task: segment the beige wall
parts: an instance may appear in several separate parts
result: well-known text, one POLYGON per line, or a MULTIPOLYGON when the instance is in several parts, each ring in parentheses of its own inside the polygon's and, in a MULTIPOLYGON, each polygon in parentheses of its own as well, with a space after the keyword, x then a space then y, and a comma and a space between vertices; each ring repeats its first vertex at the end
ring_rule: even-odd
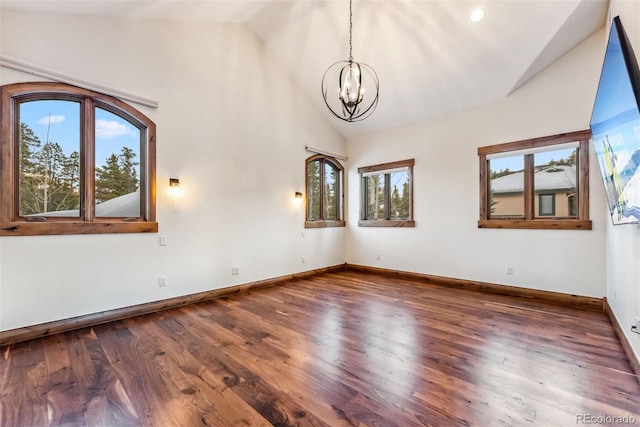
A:
MULTIPOLYGON (((512 194, 510 195, 494 195, 491 200, 496 203, 491 206, 491 217, 524 217, 524 199, 522 194, 512 194)), ((569 202, 568 193, 562 192, 557 192, 555 195, 555 217, 569 217, 569 202)), ((534 200, 534 215, 538 216, 539 210, 539 199, 537 194, 534 200)))

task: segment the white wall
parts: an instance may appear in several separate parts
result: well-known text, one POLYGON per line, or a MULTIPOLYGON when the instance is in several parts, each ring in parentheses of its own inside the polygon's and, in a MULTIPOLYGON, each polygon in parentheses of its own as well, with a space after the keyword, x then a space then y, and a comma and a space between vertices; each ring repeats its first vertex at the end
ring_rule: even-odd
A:
POLYGON ((593 222, 593 231, 581 231, 478 229, 479 207, 479 165, 477 147, 587 129, 600 72, 603 47, 602 30, 572 50, 510 96, 491 104, 348 141, 349 171, 349 193, 352 199, 359 192, 358 167, 415 157, 414 176, 414 195, 416 228, 361 228, 357 226, 358 206, 353 202, 348 210, 347 262, 357 264, 595 297, 603 297, 605 293, 605 227, 603 186, 599 178, 595 156, 591 152, 590 197, 590 217, 593 222), (506 276, 506 266, 513 266, 513 276, 506 276))
MULTIPOLYGON (((478 229, 478 160, 476 147, 587 128, 606 40, 604 31, 588 39, 512 95, 488 105, 359 138, 348 142, 348 228, 303 230, 304 206, 293 204, 293 191, 303 191, 305 144, 345 153, 344 141, 329 126, 280 71, 254 35, 241 26, 91 17, 52 16, 4 11, 0 19, 0 53, 158 101, 159 109, 136 106, 156 122, 158 129, 158 234, 25 237, 0 237, 0 331, 337 264, 344 262, 598 297, 606 294, 620 320, 626 325, 640 307, 638 226, 610 227, 594 154, 591 159, 591 231, 515 230, 478 229), (358 228, 358 167, 415 157, 415 211, 416 229, 358 228), (176 210, 167 193, 168 176, 180 176, 183 192, 176 210), (169 246, 158 246, 158 235, 167 235, 169 246), (158 276, 167 276, 168 287, 157 287, 158 276), (240 276, 230 276, 231 266, 240 266, 240 276), (514 276, 505 275, 505 266, 513 266, 514 276)), ((638 3, 613 1, 612 8, 624 9, 623 21, 638 53, 638 3)), ((32 80, 32 76, 0 68, 0 84, 32 80)))
MULTIPOLYGON (((306 144, 335 152, 345 152, 344 142, 270 58, 255 35, 242 26, 111 18, 44 15, 3 11, 0 20, 0 54, 159 101, 159 109, 136 106, 157 124, 158 234, 20 237, 0 237, 0 331, 20 327, 339 264, 344 262, 344 228, 306 230, 303 238, 304 206, 293 201, 294 191, 304 191, 304 159, 310 155, 303 150, 306 144), (175 210, 167 191, 169 176, 180 177, 182 194, 175 210), (167 276, 167 287, 158 288, 158 276, 167 276), (159 235, 167 235, 168 246, 159 246, 159 235), (240 276, 231 276, 231 266, 240 266, 240 276)), ((0 84, 34 80, 33 76, 1 68, 0 84)))
MULTIPOLYGON (((636 358, 640 361, 640 336, 631 332, 630 327, 634 324, 636 316, 640 318, 640 225, 628 225, 612 226, 611 221, 607 221, 607 299, 628 340, 631 344, 636 354, 636 358)), ((627 0, 623 1, 612 0, 610 7, 610 17, 619 16, 632 45, 636 58, 640 60, 640 2, 627 0)), ((604 48, 600 56, 604 57, 604 48)))

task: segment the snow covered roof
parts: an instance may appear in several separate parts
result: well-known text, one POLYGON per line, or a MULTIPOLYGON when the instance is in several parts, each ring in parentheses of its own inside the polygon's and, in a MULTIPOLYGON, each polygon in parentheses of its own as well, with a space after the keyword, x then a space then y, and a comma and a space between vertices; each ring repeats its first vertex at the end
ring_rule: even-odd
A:
MULTIPOLYGON (((96 205, 95 217, 101 217, 134 218, 140 216, 140 192, 136 191, 125 195, 114 198, 96 205)), ((49 212, 33 215, 31 216, 74 217, 79 217, 79 209, 74 210, 69 210, 49 212)))
MULTIPOLYGON (((575 165, 549 165, 549 166, 535 172, 534 177, 535 192, 550 191, 575 190, 576 184, 576 172, 575 165)), ((491 189, 493 194, 508 193, 519 193, 523 192, 524 186, 524 171, 521 171, 491 180, 491 189)))

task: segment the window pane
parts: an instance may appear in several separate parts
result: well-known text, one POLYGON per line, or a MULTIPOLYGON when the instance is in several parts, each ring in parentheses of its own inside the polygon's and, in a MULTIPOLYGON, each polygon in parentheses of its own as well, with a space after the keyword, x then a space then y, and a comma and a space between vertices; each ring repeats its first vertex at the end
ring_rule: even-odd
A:
POLYGON ((402 171, 400 172, 394 172, 389 174, 391 195, 390 200, 390 219, 397 220, 410 220, 410 208, 409 171, 402 171))
MULTIPOLYGON (((553 215, 559 217, 576 216, 575 207, 576 184, 577 172, 576 167, 577 147, 534 153, 534 189, 536 194, 541 194, 540 203, 542 203, 542 194, 554 193, 555 208, 553 214, 548 210, 543 213, 542 206, 540 206, 539 215, 553 215)), ((552 198, 546 197, 549 201, 552 198)))
POLYGON ((539 216, 555 216, 555 194, 539 194, 538 208, 539 216))
POLYGON ((338 196, 339 190, 339 180, 338 171, 329 164, 325 163, 325 220, 339 220, 339 200, 338 196))
POLYGON ((125 119, 101 108, 96 108, 95 133, 95 189, 96 217, 140 217, 140 151, 141 133, 139 129, 125 119))
POLYGON ((58 216, 79 217, 80 187, 79 183, 80 171, 79 159, 80 145, 80 103, 75 101, 53 100, 39 100, 19 103, 20 128, 19 133, 19 210, 19 216, 58 216))
POLYGON ((524 218, 524 155, 515 156, 498 158, 489 160, 488 170, 490 178, 490 183, 489 218, 524 218))
POLYGON ((365 192, 366 214, 365 219, 386 219, 385 210, 385 200, 384 195, 385 181, 385 177, 384 173, 379 175, 366 176, 364 179, 365 181, 365 192))
POLYGON ((307 210, 308 220, 311 221, 321 220, 321 169, 322 163, 319 159, 308 163, 307 171, 307 210))

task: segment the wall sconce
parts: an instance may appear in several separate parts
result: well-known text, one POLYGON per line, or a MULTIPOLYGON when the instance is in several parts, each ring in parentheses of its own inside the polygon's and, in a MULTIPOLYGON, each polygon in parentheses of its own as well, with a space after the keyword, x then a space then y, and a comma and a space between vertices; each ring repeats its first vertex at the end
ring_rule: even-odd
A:
POLYGON ((169 186, 168 193, 173 206, 172 205, 174 213, 179 213, 179 209, 178 202, 181 197, 180 184, 179 178, 173 178, 169 177, 169 186))
POLYGON ((298 199, 302 199, 303 195, 302 192, 295 192, 295 198, 298 199))

